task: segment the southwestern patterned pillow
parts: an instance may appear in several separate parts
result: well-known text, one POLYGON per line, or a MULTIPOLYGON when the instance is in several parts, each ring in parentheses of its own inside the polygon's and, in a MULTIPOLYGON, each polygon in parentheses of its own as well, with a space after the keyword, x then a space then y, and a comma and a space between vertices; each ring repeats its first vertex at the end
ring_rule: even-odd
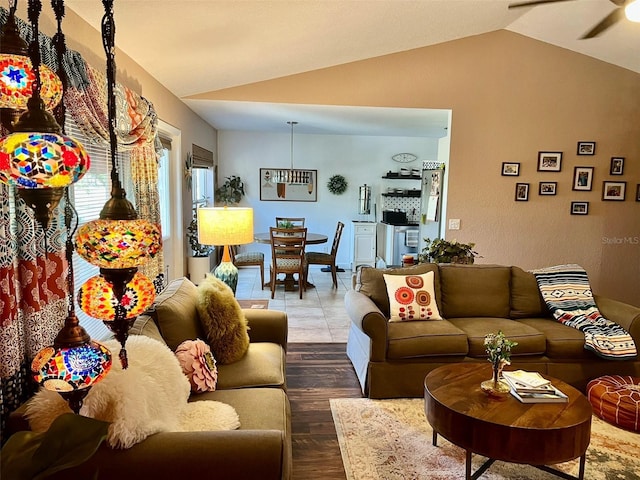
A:
POLYGON ((442 320, 437 305, 434 290, 434 272, 429 272, 419 275, 382 275, 386 284, 390 307, 390 322, 394 322, 418 320, 442 320))

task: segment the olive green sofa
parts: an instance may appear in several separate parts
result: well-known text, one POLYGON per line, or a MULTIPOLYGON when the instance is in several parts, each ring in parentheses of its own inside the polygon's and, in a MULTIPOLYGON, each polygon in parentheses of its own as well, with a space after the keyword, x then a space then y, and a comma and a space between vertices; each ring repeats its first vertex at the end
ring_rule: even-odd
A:
MULTIPOLYGON (((249 326, 250 345, 246 355, 237 362, 218 366, 218 383, 215 391, 191 395, 190 401, 215 400, 233 406, 240 417, 240 429, 228 431, 169 432, 157 433, 128 449, 122 450, 111 449, 104 443, 90 460, 79 467, 61 472, 50 478, 92 478, 97 470, 99 479, 136 480, 151 478, 227 478, 237 480, 271 479, 272 480, 291 479, 291 423, 290 406, 286 391, 285 367, 288 325, 286 313, 272 310, 244 309, 249 326)), ((190 280, 182 278, 172 282, 156 299, 151 310, 136 320, 129 334, 145 335, 166 343, 173 351, 182 341, 206 337, 199 320, 196 308, 198 289, 190 280)), ((22 406, 10 419, 11 430, 28 429, 22 406)))
MULTIPOLYGON (((486 362, 484 335, 502 330, 508 338, 519 343, 512 351, 511 367, 538 371, 560 379, 584 391, 589 380, 607 374, 616 374, 640 376, 640 363, 639 359, 620 361, 605 360, 584 349, 584 334, 578 330, 563 325, 552 318, 539 292, 534 275, 515 266, 435 264, 424 263, 412 267, 383 270, 363 266, 354 278, 354 288, 345 294, 345 306, 351 320, 347 352, 359 379, 363 393, 371 398, 422 397, 424 377, 432 370, 447 363, 464 362, 486 362), (434 291, 439 311, 444 320, 389 322, 389 302, 383 274, 424 273, 434 271, 434 291)), ((595 300, 603 316, 617 323, 627 330, 640 348, 640 308, 596 295, 595 300)))

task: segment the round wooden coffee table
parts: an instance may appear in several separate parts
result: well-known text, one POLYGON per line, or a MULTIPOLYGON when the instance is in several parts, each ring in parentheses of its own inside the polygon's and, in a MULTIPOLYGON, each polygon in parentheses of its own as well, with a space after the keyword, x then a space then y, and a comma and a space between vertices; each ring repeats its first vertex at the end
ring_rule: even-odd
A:
POLYGON ((560 380, 544 375, 559 389, 570 397, 567 403, 545 403, 525 404, 510 395, 502 401, 491 399, 480 388, 480 382, 491 378, 491 364, 457 364, 441 366, 428 374, 424 382, 425 414, 433 429, 433 445, 437 447, 437 436, 441 435, 454 444, 466 450, 466 480, 475 480, 496 460, 525 464, 529 464, 567 479, 584 479, 585 453, 590 441, 592 410, 587 398, 574 388, 560 380), (579 476, 574 477, 547 466, 580 458, 579 476), (473 453, 489 458, 475 473, 471 474, 471 458, 473 453))

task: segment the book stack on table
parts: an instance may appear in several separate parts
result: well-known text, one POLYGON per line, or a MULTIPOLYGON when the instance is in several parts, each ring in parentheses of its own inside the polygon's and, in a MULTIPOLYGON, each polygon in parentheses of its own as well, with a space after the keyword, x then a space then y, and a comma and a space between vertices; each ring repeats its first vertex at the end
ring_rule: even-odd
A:
POLYGON ((502 374, 504 379, 511 387, 511 394, 522 403, 564 403, 568 401, 568 396, 552 385, 552 383, 537 372, 530 372, 522 370, 504 371, 502 374))

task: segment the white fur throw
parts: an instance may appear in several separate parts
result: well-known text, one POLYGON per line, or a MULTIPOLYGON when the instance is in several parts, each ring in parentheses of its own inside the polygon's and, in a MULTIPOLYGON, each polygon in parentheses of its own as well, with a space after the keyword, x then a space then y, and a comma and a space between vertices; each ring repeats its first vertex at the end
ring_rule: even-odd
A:
MULTIPOLYGON (((104 342, 115 357, 111 370, 103 380, 92 387, 84 401, 80 414, 90 417, 110 422, 107 440, 112 448, 128 448, 152 434, 166 431, 227 430, 239 428, 238 415, 231 406, 216 401, 201 401, 189 403, 190 385, 175 356, 165 344, 145 336, 129 336, 126 346, 129 360, 129 368, 123 371, 117 357, 121 345, 115 340, 104 342)), ((57 416, 71 410, 59 394, 41 389, 28 404, 26 414, 33 432, 46 431, 57 416)))

